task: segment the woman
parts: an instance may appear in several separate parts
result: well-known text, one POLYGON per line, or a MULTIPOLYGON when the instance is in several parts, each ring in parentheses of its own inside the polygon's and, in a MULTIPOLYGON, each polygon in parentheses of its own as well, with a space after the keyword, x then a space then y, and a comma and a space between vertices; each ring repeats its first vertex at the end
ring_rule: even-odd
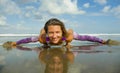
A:
POLYGON ((65 26, 63 22, 55 18, 53 18, 51 19, 46 22, 44 27, 41 31, 39 36, 37 37, 32 37, 23 39, 16 42, 13 42, 12 45, 17 45, 33 42, 38 42, 38 41, 43 44, 48 45, 61 45, 59 44, 69 45, 69 43, 73 40, 88 41, 93 42, 97 42, 103 44, 105 44, 107 41, 101 39, 93 36, 82 35, 84 36, 77 34, 75 31, 74 33, 72 29, 66 30, 65 26))

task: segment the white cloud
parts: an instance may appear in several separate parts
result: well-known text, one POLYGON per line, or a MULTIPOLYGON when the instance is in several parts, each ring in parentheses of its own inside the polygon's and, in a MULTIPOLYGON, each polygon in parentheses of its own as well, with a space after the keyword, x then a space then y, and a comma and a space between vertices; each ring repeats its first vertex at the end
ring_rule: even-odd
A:
POLYGON ((6 26, 7 24, 6 19, 8 19, 4 16, 0 16, 0 26, 6 26))
POLYGON ((91 13, 90 12, 89 16, 114 16, 118 18, 120 18, 120 5, 119 5, 115 7, 113 7, 109 5, 110 6, 105 6, 101 11, 103 12, 91 13))
POLYGON ((99 3, 97 4, 103 5, 107 3, 107 0, 94 0, 94 2, 99 3))
POLYGON ((21 12, 20 8, 17 6, 17 4, 13 1, 12 0, 0 0, 1 11, 0 11, 1 13, 6 13, 6 14, 20 14, 21 12), (2 12, 1 12, 2 11, 2 12))
POLYGON ((112 8, 111 6, 105 6, 102 10, 102 12, 107 13, 107 16, 109 14, 114 16, 120 18, 120 5, 117 6, 112 8))
POLYGON ((25 4, 34 2, 38 2, 38 0, 17 0, 15 1, 19 4, 25 4))
POLYGON ((111 12, 116 16, 120 18, 120 5, 118 5, 118 6, 111 9, 111 12))
POLYGON ((83 5, 85 8, 89 8, 90 7, 90 3, 86 3, 83 5))
POLYGON ((33 6, 26 6, 25 9, 30 10, 35 10, 35 7, 33 6))
POLYGON ((15 25, 12 25, 9 27, 15 30, 22 30, 20 31, 25 30, 29 30, 30 28, 25 26, 21 23, 19 23, 15 25))
POLYGON ((87 15, 89 16, 102 16, 106 14, 104 14, 99 12, 97 13, 91 13, 87 15))
POLYGON ((31 17, 31 13, 27 12, 26 14, 25 12, 25 17, 29 17, 27 18, 31 17))
POLYGON ((111 6, 105 6, 102 11, 102 12, 106 13, 110 11, 111 6))
POLYGON ((33 6, 26 6, 25 10, 26 10, 24 14, 25 17, 34 19, 39 20, 41 21, 43 18, 44 15, 45 17, 44 13, 43 13, 33 6))
POLYGON ((68 0, 51 0, 53 1, 45 0, 41 0, 41 5, 40 10, 46 11, 52 14, 66 14, 64 13, 71 14, 84 14, 85 12, 85 11, 78 9, 77 4, 77 0, 72 0, 74 1, 68 0))

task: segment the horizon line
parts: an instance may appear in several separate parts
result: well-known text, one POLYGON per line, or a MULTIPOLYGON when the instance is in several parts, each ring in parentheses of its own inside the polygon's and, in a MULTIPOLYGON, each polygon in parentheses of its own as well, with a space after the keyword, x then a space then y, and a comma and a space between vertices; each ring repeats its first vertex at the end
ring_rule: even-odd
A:
MULTIPOLYGON (((90 34, 92 33, 88 33, 82 34, 84 33, 78 33, 81 35, 90 35, 95 36, 108 35, 119 35, 120 37, 120 33, 111 33, 113 34, 105 33, 99 33, 95 34, 97 33, 90 34)), ((38 36, 40 34, 0 34, 0 36, 38 36)))

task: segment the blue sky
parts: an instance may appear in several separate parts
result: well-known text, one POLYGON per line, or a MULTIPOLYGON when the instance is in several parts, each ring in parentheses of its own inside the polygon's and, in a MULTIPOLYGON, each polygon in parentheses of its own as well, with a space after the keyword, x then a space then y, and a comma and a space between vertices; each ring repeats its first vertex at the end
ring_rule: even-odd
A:
POLYGON ((116 33, 120 33, 120 0, 0 0, 0 32, 1 34, 6 33, 4 34, 11 33, 33 33, 38 34, 40 30, 44 26, 45 22, 51 18, 57 18, 64 22, 66 27, 67 28, 71 28, 75 31, 79 33, 116 33))

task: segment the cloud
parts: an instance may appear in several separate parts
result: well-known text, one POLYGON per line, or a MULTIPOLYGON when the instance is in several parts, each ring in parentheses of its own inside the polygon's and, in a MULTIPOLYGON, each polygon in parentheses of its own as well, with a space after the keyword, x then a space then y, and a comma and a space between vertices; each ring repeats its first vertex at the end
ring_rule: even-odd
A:
POLYGON ((7 18, 4 16, 0 16, 0 29, 2 29, 2 31, 9 31, 10 30, 16 32, 17 31, 21 31, 28 30, 33 29, 25 26, 24 27, 25 22, 23 21, 21 21, 15 24, 11 24, 7 22, 7 18))
POLYGON ((83 6, 83 7, 88 8, 90 7, 90 3, 85 3, 83 6))
POLYGON ((111 12, 112 13, 116 16, 120 18, 120 5, 118 5, 118 6, 113 8, 110 10, 111 12))
POLYGON ((91 12, 93 13, 88 13, 85 15, 90 16, 104 16, 105 14, 101 12, 91 12))
POLYGON ((105 6, 102 10, 102 12, 106 13, 110 11, 111 6, 105 6))
POLYGON ((7 24, 6 19, 8 19, 4 16, 0 16, 0 26, 6 26, 7 24))
POLYGON ((112 15, 116 17, 120 18, 120 5, 117 6, 112 8, 111 6, 105 6, 102 10, 102 12, 112 15))
POLYGON ((45 0, 41 0, 41 3, 40 10, 46 11, 52 14, 85 14, 85 11, 78 9, 77 4, 77 0, 71 0, 73 1, 69 0, 51 0, 53 1, 45 0))
POLYGON ((97 13, 93 12, 88 15, 89 16, 113 16, 119 18, 120 18, 120 5, 119 5, 115 7, 113 7, 109 5, 110 6, 106 6, 100 11, 102 12, 95 12, 97 13))
POLYGON ((15 26, 11 26, 11 28, 13 28, 17 30, 29 30, 31 28, 27 27, 25 27, 22 23, 20 24, 16 24, 15 26))
POLYGON ((24 17, 37 20, 38 21, 42 21, 45 17, 44 13, 43 13, 33 6, 26 6, 25 9, 26 11, 24 13, 24 17))
POLYGON ((0 0, 0 6, 1 8, 0 13, 2 13, 5 14, 3 13, 8 14, 20 14, 21 12, 21 10, 14 1, 10 0, 0 0))
POLYGON ((107 3, 107 0, 94 0, 94 2, 99 3, 97 4, 103 5, 107 3))
POLYGON ((16 0, 15 2, 19 4, 23 4, 32 3, 38 2, 38 0, 16 0))

